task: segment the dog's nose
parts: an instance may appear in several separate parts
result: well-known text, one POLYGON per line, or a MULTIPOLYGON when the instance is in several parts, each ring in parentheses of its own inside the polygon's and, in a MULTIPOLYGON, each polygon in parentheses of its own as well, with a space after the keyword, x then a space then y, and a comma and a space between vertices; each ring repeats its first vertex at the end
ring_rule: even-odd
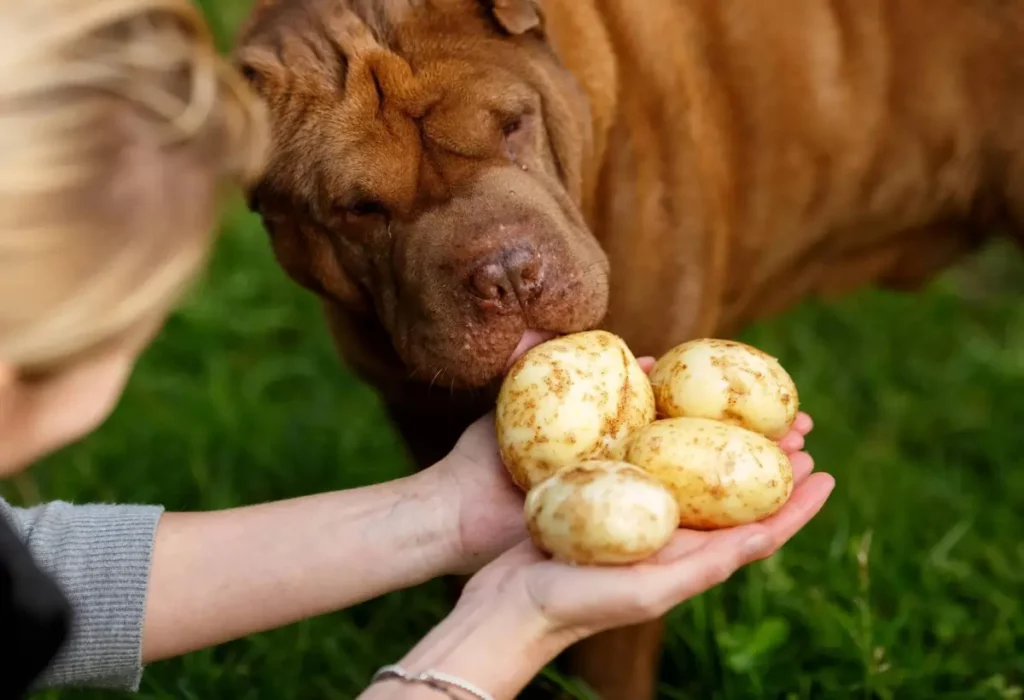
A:
POLYGON ((471 292, 481 300, 504 307, 523 306, 539 294, 543 285, 543 270, 541 258, 533 248, 518 247, 503 250, 496 254, 486 256, 478 262, 469 279, 471 292))

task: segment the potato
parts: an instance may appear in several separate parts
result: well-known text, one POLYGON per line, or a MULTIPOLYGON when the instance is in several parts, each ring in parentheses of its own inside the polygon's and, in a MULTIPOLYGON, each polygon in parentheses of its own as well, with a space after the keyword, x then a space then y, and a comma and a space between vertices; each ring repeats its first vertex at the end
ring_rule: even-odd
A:
POLYGON ((639 431, 629 446, 625 460, 640 467, 664 484, 675 496, 680 511, 680 525, 686 528, 706 530, 736 526, 761 520, 779 510, 789 498, 794 487, 791 462, 778 445, 762 435, 734 425, 703 418, 671 418, 656 421, 639 431))
POLYGON ((503 462, 517 485, 525 492, 563 467, 592 459, 621 459, 629 436, 638 428, 650 423, 655 417, 654 396, 646 375, 624 342, 616 336, 603 331, 588 331, 556 338, 533 347, 514 363, 502 384, 496 406, 497 436, 503 462))
POLYGON ((575 564, 629 564, 645 559, 664 547, 678 527, 679 513, 677 504, 671 493, 653 477, 633 465, 615 461, 593 460, 564 468, 532 489, 527 495, 524 510, 528 530, 536 546, 561 560, 575 564))
POLYGON ((799 398, 795 383, 774 357, 743 343, 713 339, 700 339, 681 344, 658 359, 650 374, 650 381, 654 390, 659 418, 696 417, 713 419, 741 426, 775 440, 782 438, 789 430, 798 412, 799 398))

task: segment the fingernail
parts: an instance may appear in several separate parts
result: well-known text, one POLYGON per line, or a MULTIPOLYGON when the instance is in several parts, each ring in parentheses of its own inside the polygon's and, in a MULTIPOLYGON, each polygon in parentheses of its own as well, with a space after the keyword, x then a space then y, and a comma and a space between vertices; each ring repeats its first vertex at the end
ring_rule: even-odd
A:
POLYGON ((762 555, 769 550, 772 543, 771 538, 761 532, 753 535, 744 541, 742 545, 742 552, 746 558, 754 558, 762 555))

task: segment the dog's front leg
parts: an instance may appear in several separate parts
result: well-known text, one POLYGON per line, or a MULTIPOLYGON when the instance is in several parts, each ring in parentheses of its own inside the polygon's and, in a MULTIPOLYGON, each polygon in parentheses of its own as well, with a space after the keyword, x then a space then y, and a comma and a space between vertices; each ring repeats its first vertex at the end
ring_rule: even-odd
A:
POLYGON ((566 653, 569 670, 589 685, 602 700, 651 700, 655 697, 656 683, 658 677, 663 633, 663 622, 659 619, 647 623, 608 630, 578 643, 566 653))

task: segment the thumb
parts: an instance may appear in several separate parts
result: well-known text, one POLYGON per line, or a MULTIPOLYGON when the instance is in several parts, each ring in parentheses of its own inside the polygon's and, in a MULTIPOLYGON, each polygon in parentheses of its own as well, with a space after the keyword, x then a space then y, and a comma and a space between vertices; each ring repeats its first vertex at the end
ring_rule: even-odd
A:
POLYGON ((462 434, 457 442, 456 449, 464 454, 468 458, 478 457, 481 450, 486 450, 489 455, 496 450, 497 442, 494 411, 492 410, 472 423, 462 434))
POLYGON ((529 537, 525 537, 515 545, 493 560, 472 576, 465 589, 469 593, 491 596, 500 591, 508 582, 510 575, 545 559, 544 555, 535 547, 529 537))
POLYGON ((634 586, 639 590, 636 594, 644 618, 650 619, 662 615, 679 604, 725 582, 739 569, 750 562, 768 555, 773 549, 772 539, 760 528, 737 528, 706 539, 703 545, 670 563, 631 572, 615 572, 632 574, 634 586))
POLYGON ((503 566, 514 567, 519 567, 547 560, 545 555, 537 548, 529 537, 522 540, 517 544, 509 549, 495 560, 495 564, 499 563, 503 566))

